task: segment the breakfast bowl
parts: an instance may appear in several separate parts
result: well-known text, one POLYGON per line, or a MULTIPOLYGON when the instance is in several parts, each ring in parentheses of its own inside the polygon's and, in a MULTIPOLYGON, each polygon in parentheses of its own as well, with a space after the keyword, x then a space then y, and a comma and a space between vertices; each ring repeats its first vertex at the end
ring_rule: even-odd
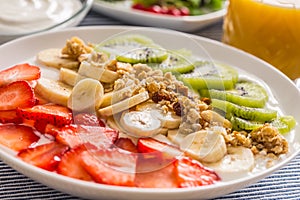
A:
POLYGON ((22 1, 17 0, 13 1, 9 1, 2 5, 3 12, 0 17, 0 44, 16 38, 40 32, 48 31, 53 30, 57 30, 62 28, 75 26, 79 24, 80 22, 86 15, 92 6, 93 0, 60 1, 22 1))
MULTIPOLYGON (((26 154, 27 150, 20 153, 8 148, 4 145, 0 145, 0 157, 2 161, 24 175, 47 186, 71 195, 86 199, 179 199, 210 199, 223 196, 232 192, 237 191, 262 179, 280 169, 299 154, 300 144, 299 126, 300 114, 298 104, 300 96, 299 91, 293 82, 282 73, 267 63, 249 54, 216 41, 175 31, 152 28, 121 26, 103 26, 99 27, 80 27, 35 34, 8 42, 0 47, 1 71, 12 66, 25 62, 40 67, 42 78, 57 80, 60 70, 42 65, 38 60, 43 60, 38 55, 45 50, 53 48, 63 48, 66 42, 82 40, 88 44, 95 44, 100 48, 114 36, 139 35, 149 38, 162 47, 174 51, 185 48, 206 60, 231 66, 238 71, 240 80, 246 80, 258 83, 265 88, 269 95, 268 106, 272 108, 282 116, 293 116, 295 122, 292 129, 279 137, 287 142, 288 150, 283 154, 271 160, 266 167, 264 161, 256 160, 257 164, 251 171, 234 171, 218 174, 221 178, 213 184, 194 187, 187 187, 183 184, 181 188, 145 187, 140 187, 149 180, 165 186, 169 179, 165 179, 165 174, 161 173, 162 179, 150 177, 148 173, 147 179, 140 175, 137 185, 126 186, 101 183, 94 181, 81 180, 60 174, 57 170, 46 170, 36 166, 21 158, 20 154, 26 154), (11 57, 17 53, 17 57, 11 57)), ((103 174, 101 170, 108 168, 101 164, 102 168, 96 168, 101 172, 100 177, 104 176, 111 181, 119 180, 119 176, 115 176, 110 170, 103 174)), ((109 157, 108 161, 122 163, 127 162, 128 153, 122 157, 109 157)), ((67 173, 73 172, 71 163, 66 163, 67 173)), ((103 109, 99 109, 100 114, 107 114, 108 106, 103 109)), ((170 164, 171 169, 179 166, 170 164)), ((145 90, 140 89, 140 94, 144 94, 145 90)), ((148 137, 137 138, 145 141, 148 137)), ((191 169, 188 167, 182 167, 181 170, 191 169)), ((183 156, 184 161, 189 162, 187 158, 183 156)), ((244 165, 248 165, 248 156, 244 165)), ((109 82, 112 76, 105 80, 109 82)), ((139 100, 144 96, 140 96, 135 102, 139 100)), ((88 168, 93 165, 83 165, 88 168)), ((89 64, 80 66, 85 68, 89 64)), ((132 107, 128 111, 137 109, 132 107)), ((148 144, 143 143, 143 148, 148 144)), ((89 158, 85 152, 85 158, 89 158)), ((55 160, 59 162, 58 156, 55 160)), ((174 163, 180 162, 176 159, 174 163)), ((50 92, 56 93, 52 89, 50 92)), ((115 123, 118 124, 117 117, 115 123)), ((210 139, 218 138, 214 136, 210 139)), ((158 144, 157 148, 162 147, 158 144)), ((166 174, 170 173, 167 169, 166 174)), ((215 167, 211 165, 207 167, 215 167)))

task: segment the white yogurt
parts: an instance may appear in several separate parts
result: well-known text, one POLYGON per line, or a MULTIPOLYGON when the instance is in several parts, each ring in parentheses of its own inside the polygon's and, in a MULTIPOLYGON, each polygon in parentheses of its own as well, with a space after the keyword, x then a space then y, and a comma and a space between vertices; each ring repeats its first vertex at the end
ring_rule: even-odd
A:
POLYGON ((79 0, 0 0, 0 34, 4 35, 15 34, 19 34, 28 33, 45 29, 55 25, 64 21, 80 10, 82 5, 79 0))

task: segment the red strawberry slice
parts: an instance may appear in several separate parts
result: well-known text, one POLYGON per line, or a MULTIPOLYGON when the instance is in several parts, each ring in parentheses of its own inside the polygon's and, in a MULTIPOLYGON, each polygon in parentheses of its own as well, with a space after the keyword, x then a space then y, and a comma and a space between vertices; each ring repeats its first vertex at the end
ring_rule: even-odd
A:
POLYGON ((57 168, 57 173, 70 177, 74 178, 88 181, 92 181, 92 179, 91 177, 85 170, 82 166, 81 164, 82 160, 82 157, 79 155, 83 152, 87 150, 85 146, 86 145, 80 145, 73 149, 72 149, 64 154, 62 157, 60 162, 57 168))
POLYGON ((188 157, 181 157, 176 160, 174 164, 175 166, 175 173, 177 177, 178 183, 178 187, 183 188, 195 187, 209 185, 213 184, 216 182, 221 180, 219 176, 212 170, 203 166, 201 163, 188 157))
POLYGON ((159 141, 153 138, 139 138, 138 140, 137 147, 138 151, 142 153, 144 153, 144 157, 156 157, 160 159, 164 159, 169 160, 169 159, 173 160, 176 156, 182 155, 183 153, 180 149, 175 146, 168 144, 164 142, 159 141))
POLYGON ((56 140, 71 147, 72 148, 76 146, 81 144, 88 143, 93 145, 97 148, 102 149, 110 148, 114 142, 115 142, 118 137, 118 131, 115 130, 107 127, 93 126, 74 125, 70 125, 59 129, 52 129, 52 135, 56 135, 56 140))
POLYGON ((15 81, 25 80, 26 81, 36 80, 40 78, 41 74, 40 68, 36 66, 31 65, 27 63, 23 63, 25 64, 19 64, 4 70, 0 72, 0 86, 3 85, 5 85, 11 83, 15 81))
POLYGON ((66 107, 54 104, 45 104, 43 105, 37 105, 30 108, 27 108, 17 109, 17 114, 21 117, 28 120, 37 120, 45 122, 43 123, 48 123, 54 125, 58 127, 62 127, 66 125, 71 124, 72 120, 72 112, 66 107))
MULTIPOLYGON (((135 179, 135 183, 136 187, 149 188, 177 188, 178 185, 176 176, 175 175, 175 168, 173 164, 172 163, 163 167, 161 166, 151 170, 137 173, 135 179)), ((143 163, 145 164, 152 165, 153 163, 151 162, 147 162, 149 163, 143 163)), ((138 160, 139 164, 140 160, 138 160)))
POLYGON ((136 145, 134 144, 130 138, 120 138, 116 140, 115 145, 117 147, 122 149, 133 153, 137 153, 138 152, 137 149, 136 145))
POLYGON ((93 152, 87 151, 81 153, 82 159, 82 164, 85 169, 92 177, 96 182, 105 184, 123 186, 134 186, 135 175, 137 155, 115 148, 112 149, 102 150, 93 152))
POLYGON ((27 81, 17 81, 5 86, 4 86, 0 88, 0 110, 11 110, 15 109, 19 107, 20 108, 33 107, 31 106, 35 105, 36 101, 33 89, 31 87, 28 83, 27 81))
POLYGON ((84 125, 91 126, 100 126, 104 127, 106 126, 105 123, 94 114, 86 113, 78 113, 80 114, 76 114, 73 118, 74 118, 74 124, 84 125))
POLYGON ((23 120, 16 114, 16 110, 9 110, 7 111, 0 111, 0 123, 13 123, 17 124, 22 123, 23 120))
POLYGON ((7 124, 4 124, 0 125, 0 144, 1 144, 7 147, 16 151, 19 151, 27 148, 32 144, 38 141, 39 137, 35 134, 33 129, 30 127, 22 125, 7 124))
POLYGON ((69 148, 68 146, 55 142, 52 142, 44 144, 34 147, 25 149, 19 152, 18 156, 26 162, 28 163, 36 166, 49 171, 54 171, 59 163, 62 156, 69 148))

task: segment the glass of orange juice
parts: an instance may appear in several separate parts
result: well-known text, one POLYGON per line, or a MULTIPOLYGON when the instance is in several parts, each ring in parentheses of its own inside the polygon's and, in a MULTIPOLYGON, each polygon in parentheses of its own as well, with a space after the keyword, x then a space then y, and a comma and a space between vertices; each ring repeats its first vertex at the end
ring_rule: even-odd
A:
POLYGON ((229 0, 228 11, 224 19, 223 30, 223 36, 222 41, 252 54, 268 62, 286 74, 290 79, 295 79, 300 77, 300 0, 229 0))

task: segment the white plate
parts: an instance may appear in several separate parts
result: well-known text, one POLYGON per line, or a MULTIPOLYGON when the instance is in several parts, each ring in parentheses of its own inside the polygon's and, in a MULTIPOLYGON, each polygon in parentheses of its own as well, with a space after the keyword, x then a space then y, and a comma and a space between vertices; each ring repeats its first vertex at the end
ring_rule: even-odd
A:
POLYGON ((103 14, 122 21, 135 25, 149 26, 165 28, 186 32, 192 32, 200 29, 210 24, 221 21, 226 12, 225 5, 223 9, 207 14, 195 16, 189 16, 177 17, 165 15, 155 14, 149 12, 137 10, 130 8, 130 3, 125 1, 126 2, 114 2, 112 3, 99 0, 95 0, 93 5, 93 9, 101 14, 103 14))
POLYGON ((28 164, 15 157, 13 153, 0 146, 0 158, 9 165, 18 171, 33 179, 46 185, 66 193, 84 198, 101 199, 154 199, 158 200, 167 199, 205 199, 218 197, 236 191, 269 175, 283 166, 298 154, 300 150, 300 134, 294 134, 300 132, 300 109, 299 105, 300 99, 300 94, 294 83, 276 69, 264 62, 250 55, 216 41, 211 40, 197 36, 189 35, 173 31, 162 30, 153 28, 142 28, 119 26, 102 26, 100 27, 89 27, 73 28, 56 32, 48 32, 29 36, 12 41, 0 46, 0 65, 2 68, 9 67, 15 64, 27 61, 33 61, 36 55, 39 51, 47 48, 56 47, 61 48, 65 43, 66 39, 76 36, 93 43, 98 43, 109 37, 119 33, 140 33, 152 38, 156 42, 169 49, 178 49, 187 46, 191 50, 198 55, 218 61, 229 64, 254 75, 268 85, 284 114, 293 115, 298 122, 295 130, 286 136, 290 146, 290 151, 283 160, 274 166, 266 170, 230 181, 223 181, 214 185, 195 188, 183 189, 151 189, 133 188, 105 185, 77 180, 43 170, 28 164))

